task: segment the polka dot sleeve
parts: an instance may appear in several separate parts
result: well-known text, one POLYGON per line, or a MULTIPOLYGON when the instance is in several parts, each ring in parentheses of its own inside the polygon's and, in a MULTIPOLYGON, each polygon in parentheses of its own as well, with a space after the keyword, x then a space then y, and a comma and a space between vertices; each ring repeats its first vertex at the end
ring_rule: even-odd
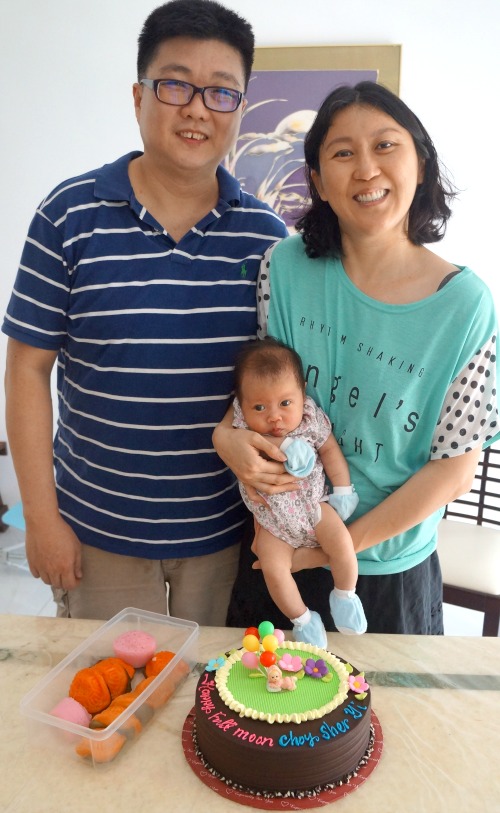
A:
POLYGON ((434 435, 431 452, 431 459, 455 457, 482 445, 495 436, 498 430, 498 413, 496 403, 496 336, 494 335, 475 355, 456 377, 449 388, 434 435))
POLYGON ((269 311, 270 295, 270 260, 272 252, 277 244, 275 243, 267 249, 261 262, 257 283, 257 335, 259 339, 263 339, 267 334, 267 327, 269 311))

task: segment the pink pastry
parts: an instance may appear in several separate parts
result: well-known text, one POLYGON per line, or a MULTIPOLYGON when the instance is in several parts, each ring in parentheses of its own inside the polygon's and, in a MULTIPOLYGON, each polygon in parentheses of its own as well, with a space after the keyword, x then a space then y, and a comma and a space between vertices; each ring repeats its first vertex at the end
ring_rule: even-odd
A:
POLYGON ((115 656, 122 659, 127 663, 136 668, 141 668, 151 659, 155 652, 157 644, 155 638, 147 632, 135 630, 134 631, 126 632, 118 636, 113 643, 113 648, 115 656))
POLYGON ((50 714, 67 721, 83 726, 88 727, 91 720, 91 714, 77 701, 70 697, 64 697, 50 712, 50 714))

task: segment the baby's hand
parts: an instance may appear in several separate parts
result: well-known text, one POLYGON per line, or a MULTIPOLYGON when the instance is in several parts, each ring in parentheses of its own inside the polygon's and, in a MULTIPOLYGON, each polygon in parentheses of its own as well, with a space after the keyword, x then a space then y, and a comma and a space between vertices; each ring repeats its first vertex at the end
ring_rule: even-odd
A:
POLYGON ((333 494, 329 494, 328 503, 332 506, 339 516, 344 522, 353 514, 359 502, 359 498, 355 491, 354 486, 351 486, 345 487, 334 487, 333 494))
POLYGON ((306 478, 313 470, 316 458, 315 452, 311 445, 300 438, 286 438, 279 448, 286 454, 287 458, 284 464, 286 470, 291 474, 299 478, 306 478))

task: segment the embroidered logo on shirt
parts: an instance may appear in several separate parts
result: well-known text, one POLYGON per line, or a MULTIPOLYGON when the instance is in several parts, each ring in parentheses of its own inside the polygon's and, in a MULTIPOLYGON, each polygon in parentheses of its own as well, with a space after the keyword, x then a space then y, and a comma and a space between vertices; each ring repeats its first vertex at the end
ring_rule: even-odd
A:
POLYGON ((244 263, 241 268, 240 271, 240 275, 242 278, 246 278, 248 272, 247 270, 246 263, 244 263))

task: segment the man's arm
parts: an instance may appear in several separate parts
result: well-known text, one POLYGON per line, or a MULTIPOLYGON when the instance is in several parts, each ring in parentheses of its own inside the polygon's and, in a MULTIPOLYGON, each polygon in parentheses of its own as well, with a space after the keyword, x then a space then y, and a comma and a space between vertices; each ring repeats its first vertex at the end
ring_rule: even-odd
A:
POLYGON ((8 342, 6 373, 5 377, 7 434, 23 503, 23 511, 26 522, 26 552, 32 574, 55 587, 70 589, 77 585, 81 577, 81 558, 79 541, 69 525, 62 519, 58 508, 53 467, 53 414, 50 385, 51 372, 57 355, 55 351, 39 349, 10 338, 8 342))

